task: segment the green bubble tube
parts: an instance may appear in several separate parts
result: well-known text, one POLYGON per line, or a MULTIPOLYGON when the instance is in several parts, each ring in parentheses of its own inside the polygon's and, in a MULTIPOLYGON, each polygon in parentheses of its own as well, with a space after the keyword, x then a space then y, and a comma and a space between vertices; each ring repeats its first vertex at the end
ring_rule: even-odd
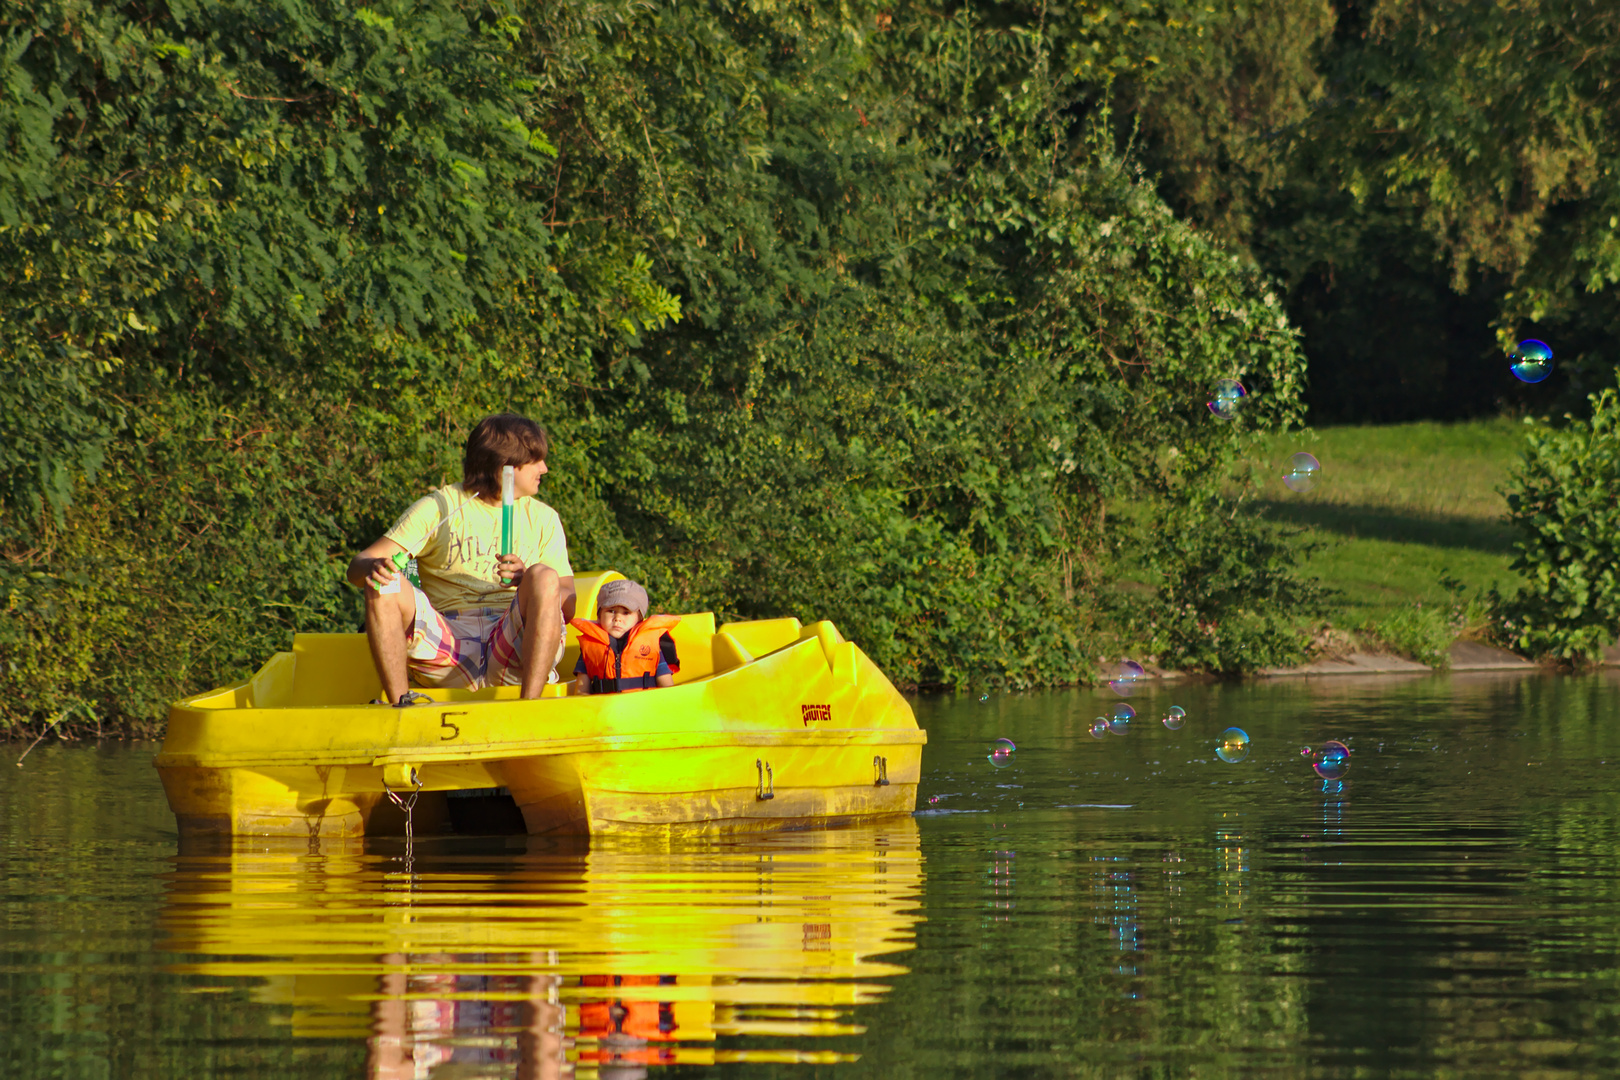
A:
MULTIPOLYGON (((505 466, 502 470, 502 493, 501 542, 499 554, 503 556, 513 553, 512 542, 514 495, 515 483, 514 466, 505 466)), ((509 583, 509 579, 502 575, 502 583, 509 583)))

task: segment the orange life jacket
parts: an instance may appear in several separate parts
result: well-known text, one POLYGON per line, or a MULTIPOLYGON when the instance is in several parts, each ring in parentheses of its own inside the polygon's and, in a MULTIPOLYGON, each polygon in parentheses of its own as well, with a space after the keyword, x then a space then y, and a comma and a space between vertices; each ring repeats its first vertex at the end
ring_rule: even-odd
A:
POLYGON ((654 687, 657 667, 661 657, 660 639, 666 631, 677 625, 680 620, 678 616, 656 615, 645 619, 627 632, 622 652, 616 654, 607 631, 594 621, 576 618, 570 624, 579 631, 581 654, 591 684, 591 693, 630 692, 654 687))

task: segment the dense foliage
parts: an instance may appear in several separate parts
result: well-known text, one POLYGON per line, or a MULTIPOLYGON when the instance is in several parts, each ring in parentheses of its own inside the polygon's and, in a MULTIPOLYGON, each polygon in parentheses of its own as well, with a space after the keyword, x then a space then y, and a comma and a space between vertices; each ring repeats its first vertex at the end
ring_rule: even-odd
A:
POLYGON ((1221 6, 1208 32, 1189 40, 1190 55, 1169 55, 1158 77, 1133 87, 1144 155, 1164 177, 1163 192, 1178 212, 1236 245, 1284 284, 1290 315, 1303 332, 1312 375, 1308 397, 1313 421, 1417 419, 1583 406, 1586 391, 1606 385, 1615 364, 1617 178, 1612 168, 1619 125, 1611 86, 1620 33, 1620 8, 1590 0, 1470 0, 1442 4, 1411 0, 1263 0, 1221 6), (1560 366, 1551 383, 1536 387, 1516 385, 1503 361, 1505 342, 1527 335, 1553 342, 1560 366))
POLYGON ((1228 534, 1252 544, 1265 528, 1242 515, 1205 513, 1247 431, 1298 420, 1303 361, 1286 315, 1260 275, 1174 215, 1108 136, 1107 87, 1114 77, 1152 70, 1168 40, 1201 32, 1202 9, 1170 2, 1133 11, 716 5, 407 3, 177 2, 161 7, 8 0, 0 24, 8 56, 0 107, 0 270, 9 301, 0 317, 1 699, 7 718, 156 717, 168 697, 244 671, 296 629, 353 627, 359 609, 338 568, 417 492, 456 475, 462 433, 483 412, 510 407, 548 423, 556 446, 546 498, 562 511, 577 566, 615 565, 646 580, 661 607, 836 618, 901 682, 1072 682, 1162 613, 1162 660, 1239 671, 1246 623, 1292 579, 1285 547, 1255 568, 1212 565, 1228 534), (1204 408, 1210 382, 1230 375, 1252 390, 1247 415, 1223 424, 1204 408), (1168 546, 1132 523, 1165 515, 1199 542, 1168 546))
POLYGON ((1612 387, 1590 397, 1590 419, 1570 419, 1564 427, 1538 426, 1532 430, 1523 462, 1513 478, 1508 496, 1511 519, 1522 535, 1515 564, 1525 583, 1506 611, 1506 629, 1518 647, 1529 654, 1580 665, 1597 659, 1603 647, 1612 643, 1620 620, 1620 508, 1613 495, 1620 483, 1620 397, 1612 387))

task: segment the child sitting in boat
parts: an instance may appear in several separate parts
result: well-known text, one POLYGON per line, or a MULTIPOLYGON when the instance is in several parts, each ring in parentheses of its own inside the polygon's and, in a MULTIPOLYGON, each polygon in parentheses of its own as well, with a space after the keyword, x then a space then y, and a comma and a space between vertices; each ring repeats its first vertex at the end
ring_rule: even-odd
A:
POLYGON ((680 622, 678 617, 666 615, 647 617, 649 598, 644 586, 629 580, 615 580, 602 585, 597 596, 597 621, 576 618, 570 622, 580 633, 580 656, 575 668, 575 694, 615 693, 673 686, 673 673, 680 671, 677 651, 668 630, 680 622))
POLYGON ((548 439, 544 429, 528 418, 505 413, 482 419, 465 444, 462 481, 441 488, 414 502, 383 536, 355 555, 346 575, 365 595, 367 635, 386 703, 402 705, 429 700, 409 686, 477 688, 488 685, 519 685, 522 699, 539 697, 560 658, 564 622, 574 611, 574 579, 560 518, 554 509, 534 497, 547 468, 548 439), (511 552, 501 552, 501 474, 504 466, 513 466, 516 519, 511 552), (421 589, 401 580, 393 558, 399 552, 417 558, 421 589))

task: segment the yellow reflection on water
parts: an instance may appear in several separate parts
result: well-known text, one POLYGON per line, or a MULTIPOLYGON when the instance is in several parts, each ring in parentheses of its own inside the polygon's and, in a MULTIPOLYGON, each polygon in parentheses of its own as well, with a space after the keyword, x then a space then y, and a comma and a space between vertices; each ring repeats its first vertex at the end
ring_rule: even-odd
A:
POLYGON ((683 844, 600 839, 587 845, 524 837, 418 843, 408 853, 337 840, 292 846, 241 840, 227 852, 179 855, 166 890, 161 948, 185 958, 170 970, 225 980, 253 979, 256 1000, 290 1007, 294 1036, 366 1039, 372 1077, 629 1077, 652 1065, 748 1061, 827 1063, 853 1059, 850 1053, 769 1046, 770 1039, 859 1035, 858 1008, 889 989, 883 981, 906 971, 887 957, 912 948, 923 869, 915 820, 901 817, 850 828, 683 844), (715 1047, 722 1036, 752 1036, 740 1050, 715 1047))

